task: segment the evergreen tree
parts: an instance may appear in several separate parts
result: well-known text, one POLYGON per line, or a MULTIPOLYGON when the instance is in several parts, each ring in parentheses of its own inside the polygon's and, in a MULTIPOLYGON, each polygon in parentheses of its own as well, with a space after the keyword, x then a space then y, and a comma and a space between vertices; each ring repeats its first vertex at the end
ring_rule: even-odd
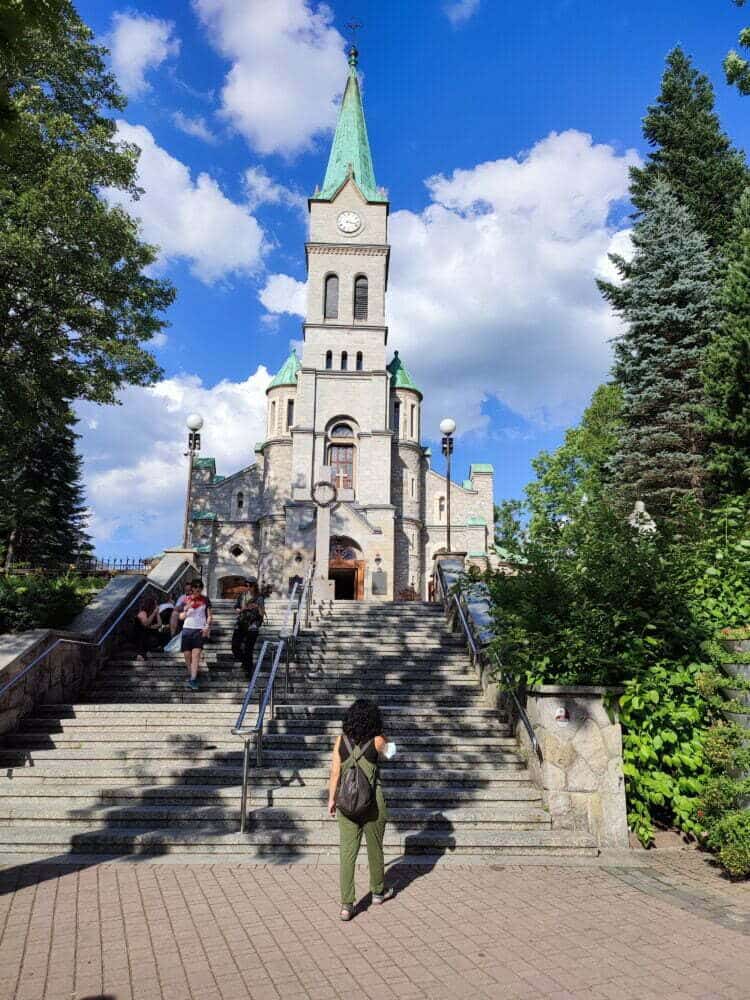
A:
POLYGON ((714 496, 729 494, 740 496, 750 492, 750 188, 746 188, 740 200, 736 214, 737 239, 727 246, 728 265, 720 297, 722 315, 720 324, 710 341, 705 360, 704 379, 706 398, 706 433, 709 440, 708 468, 711 480, 710 489, 714 496))
POLYGON ((76 451, 75 417, 70 409, 53 410, 51 406, 42 404, 36 408, 35 419, 26 422, 22 439, 15 442, 12 449, 0 447, 0 478, 6 486, 3 505, 0 509, 0 547, 6 567, 13 562, 29 563, 34 566, 63 565, 73 562, 78 554, 91 550, 85 530, 86 514, 81 483, 81 463, 76 451))
POLYGON ((650 106, 643 123, 644 135, 653 150, 644 166, 631 168, 631 199, 640 212, 645 210, 649 193, 659 179, 668 183, 677 199, 689 209, 699 230, 705 234, 712 249, 720 248, 732 234, 734 208, 743 190, 750 180, 743 153, 733 148, 714 110, 714 91, 709 79, 697 71, 681 48, 677 47, 668 55, 660 93, 655 105, 650 106))
POLYGON ((717 307, 715 301, 716 263, 704 235, 697 230, 690 212, 681 204, 665 183, 659 180, 645 197, 643 215, 633 229, 634 256, 629 262, 617 255, 610 256, 621 277, 621 285, 600 281, 600 289, 625 322, 627 330, 615 341, 614 379, 623 391, 623 430, 611 465, 626 502, 643 499, 652 513, 666 512, 675 498, 688 493, 702 499, 705 478, 702 368, 708 333, 716 323, 717 307))
MULTIPOLYGON (((727 82, 731 85, 736 86, 739 92, 746 96, 750 94, 750 63, 735 50, 731 50, 727 55, 724 61, 724 66, 727 82)), ((740 33, 738 41, 741 48, 750 50, 750 28, 744 28, 740 33)), ((744 7, 747 0, 733 0, 736 7, 744 7)))

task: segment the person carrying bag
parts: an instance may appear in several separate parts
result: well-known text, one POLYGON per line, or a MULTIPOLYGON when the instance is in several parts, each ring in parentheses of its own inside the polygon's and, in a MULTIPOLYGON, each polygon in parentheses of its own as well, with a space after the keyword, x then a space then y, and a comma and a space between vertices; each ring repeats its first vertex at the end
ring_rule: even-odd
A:
POLYGON ((343 723, 343 732, 337 739, 332 753, 328 807, 329 816, 337 818, 340 837, 340 859, 341 919, 348 922, 354 914, 355 886, 355 866, 363 835, 366 841, 372 901, 377 906, 393 895, 393 889, 385 891, 383 843, 388 814, 380 780, 378 761, 380 753, 391 757, 390 746, 382 733, 382 717, 377 704, 360 698, 350 706, 343 723))

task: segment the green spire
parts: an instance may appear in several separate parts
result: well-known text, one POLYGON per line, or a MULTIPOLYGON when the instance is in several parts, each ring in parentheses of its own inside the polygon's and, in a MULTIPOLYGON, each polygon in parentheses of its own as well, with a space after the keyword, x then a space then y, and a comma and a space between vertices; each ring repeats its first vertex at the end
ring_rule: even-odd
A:
POLYGON ((391 376, 391 387, 410 390, 422 395, 408 371, 401 360, 398 351, 395 351, 393 359, 387 367, 387 369, 391 376))
POLYGON ((280 386, 291 385, 296 385, 298 373, 302 366, 296 354, 296 349, 292 349, 291 353, 282 367, 272 380, 268 388, 269 390, 280 386))
POLYGON ((386 194, 376 184, 357 72, 358 51, 353 45, 349 52, 349 75, 344 93, 323 186, 314 196, 323 200, 332 198, 351 174, 364 197, 370 202, 387 202, 386 194))

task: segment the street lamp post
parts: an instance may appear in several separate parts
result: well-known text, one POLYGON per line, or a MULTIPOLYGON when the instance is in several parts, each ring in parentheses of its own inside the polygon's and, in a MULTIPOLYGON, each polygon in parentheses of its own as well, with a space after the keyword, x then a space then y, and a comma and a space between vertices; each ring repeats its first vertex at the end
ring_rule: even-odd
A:
POLYGON ((440 430, 442 435, 442 453, 446 457, 447 467, 446 477, 447 479, 446 502, 447 528, 447 553, 451 554, 451 459, 454 444, 453 435, 456 429, 456 422, 451 418, 444 418, 440 424, 440 430))
POLYGON ((186 424, 189 432, 188 437, 188 451, 184 454, 189 458, 185 510, 183 540, 183 548, 187 548, 189 543, 189 531, 193 464, 195 453, 199 451, 201 446, 200 431, 204 422, 202 416, 196 413, 192 413, 187 417, 186 424))

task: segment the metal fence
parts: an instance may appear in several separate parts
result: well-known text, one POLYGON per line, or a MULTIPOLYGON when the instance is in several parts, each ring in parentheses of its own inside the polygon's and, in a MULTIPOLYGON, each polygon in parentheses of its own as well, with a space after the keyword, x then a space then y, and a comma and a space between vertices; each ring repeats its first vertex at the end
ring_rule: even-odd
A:
POLYGON ((67 573, 73 573, 79 575, 111 575, 131 573, 140 574, 145 574, 149 572, 154 560, 145 558, 139 559, 122 559, 81 556, 73 561, 66 563, 36 565, 28 562, 12 563, 4 568, 3 572, 14 575, 30 574, 35 575, 59 575, 67 573))

